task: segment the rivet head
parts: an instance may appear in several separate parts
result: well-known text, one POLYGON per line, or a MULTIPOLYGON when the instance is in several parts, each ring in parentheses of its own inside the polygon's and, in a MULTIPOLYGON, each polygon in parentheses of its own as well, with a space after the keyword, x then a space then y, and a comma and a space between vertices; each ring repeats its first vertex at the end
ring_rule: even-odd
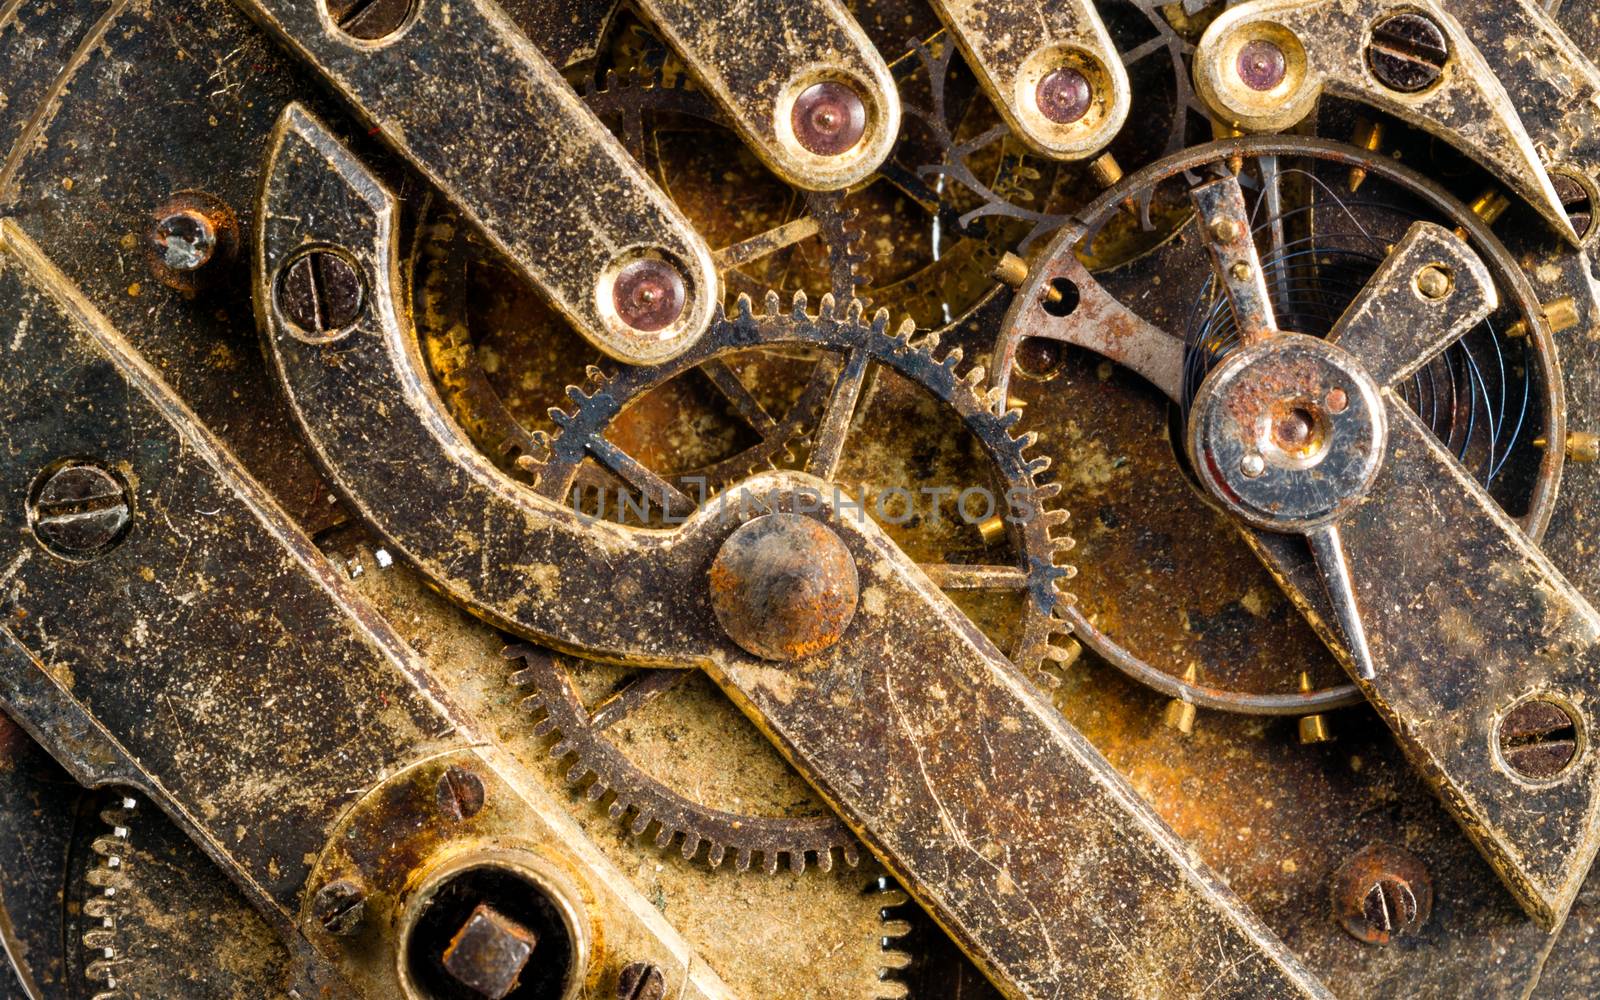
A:
POLYGON ((854 148, 864 135, 867 123, 867 110, 861 94, 852 86, 842 82, 829 80, 813 84, 798 95, 791 111, 791 126, 796 139, 807 151, 819 156, 837 156, 854 148))
POLYGON ((1287 73, 1287 58, 1282 48, 1274 42, 1264 39, 1255 39, 1244 45, 1239 52, 1236 62, 1236 70, 1240 79, 1248 88, 1260 92, 1270 91, 1282 83, 1287 73))
POLYGON ((1418 270, 1414 278, 1415 286, 1419 294, 1431 301, 1441 300, 1449 295, 1453 287, 1453 281, 1448 271, 1438 265, 1428 265, 1418 270))
POLYGON ((280 312, 296 329, 296 334, 309 341, 319 342, 331 339, 354 325, 361 316, 366 303, 364 282, 358 268, 342 254, 330 250, 316 249, 292 258, 283 268, 276 283, 276 299, 280 312))
POLYGON ((686 285, 680 272, 668 261, 652 257, 642 257, 629 262, 617 273, 613 286, 613 304, 619 318, 628 326, 640 332, 654 333, 672 325, 683 312, 687 299, 686 285))
POLYGON ((1069 67, 1063 67, 1054 70, 1042 77, 1037 85, 1035 96, 1037 107, 1043 116, 1056 124, 1071 124, 1082 119, 1090 109, 1093 97, 1093 90, 1089 79, 1079 70, 1069 67))
POLYGON ((712 610, 730 638, 748 652, 769 660, 794 660, 826 650, 839 641, 857 609, 859 578, 854 558, 833 530, 819 521, 798 514, 778 513, 757 517, 740 526, 726 540, 714 560, 709 573, 712 610))
POLYGON ((72 463, 52 471, 35 487, 29 509, 30 525, 37 539, 50 550, 70 558, 85 558, 103 554, 124 539, 132 518, 131 495, 122 480, 108 470, 86 463, 72 463))
POLYGON ((1265 473, 1265 460, 1260 454, 1251 452, 1243 456, 1240 461, 1241 471, 1247 478, 1257 478, 1265 473))

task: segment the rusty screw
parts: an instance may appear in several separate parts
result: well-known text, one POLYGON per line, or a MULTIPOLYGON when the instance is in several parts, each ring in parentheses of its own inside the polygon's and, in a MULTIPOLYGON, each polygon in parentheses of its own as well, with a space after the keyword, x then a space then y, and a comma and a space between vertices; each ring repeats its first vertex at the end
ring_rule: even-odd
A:
POLYGON ((1335 872, 1332 885, 1334 915, 1346 931, 1359 940, 1370 944, 1385 945, 1418 929, 1430 918, 1433 899, 1431 878, 1421 859, 1405 849, 1381 844, 1372 844, 1360 850, 1335 872))
POLYGON ((218 275, 219 264, 234 257, 238 246, 238 221, 232 209, 220 199, 201 191, 188 190, 176 193, 152 212, 147 237, 147 254, 153 276, 164 285, 183 292, 196 292, 218 275))
POLYGON ((175 272, 194 272, 209 263, 216 251, 218 239, 215 226, 205 214, 193 208, 185 208, 166 214, 157 221, 153 235, 156 251, 165 265, 175 272))
POLYGON ((1287 57, 1280 46, 1268 39, 1255 39, 1244 45, 1240 51, 1236 61, 1236 70, 1242 82, 1251 89, 1260 92, 1270 91, 1282 83, 1287 73, 1287 57))
POLYGON ((1536 780, 1553 777, 1569 765, 1577 753, 1577 726, 1568 711, 1554 702, 1535 698, 1515 706, 1500 722, 1497 736, 1502 758, 1511 769, 1522 776, 1536 780))
POLYGON ((1582 238, 1588 235, 1593 225, 1594 217, 1594 204, 1584 185, 1571 175, 1560 172, 1551 172, 1550 177, 1554 188, 1567 214, 1575 232, 1582 238))
POLYGON ((616 1000, 661 1000, 665 992, 665 980, 659 969, 650 963, 638 962, 627 965, 620 973, 616 991, 616 1000))
POLYGON ((754 518, 737 528, 722 545, 710 570, 711 601, 715 615, 733 642, 757 656, 774 660, 792 660, 825 650, 837 642, 855 614, 859 581, 854 558, 836 534, 823 523, 798 514, 778 513, 754 518))
POLYGON ((855 147, 865 133, 867 121, 866 106, 860 93, 850 85, 836 81, 822 81, 807 88, 797 96, 791 112, 791 126, 796 139, 807 151, 819 156, 837 156, 855 147))
POLYGON ((502 1000, 516 990, 521 975, 537 945, 538 939, 534 933, 486 904, 478 904, 441 956, 443 966, 458 982, 490 1000, 502 1000))
POLYGON ((348 936, 354 934, 361 926, 365 917, 366 894, 363 889, 351 879, 338 879, 323 886, 317 893, 313 902, 314 915, 323 928, 330 934, 337 936, 348 936))
POLYGON ((671 325, 682 314, 687 299, 685 282, 680 272, 668 261, 653 257, 642 257, 625 264, 617 274, 613 286, 613 305, 620 319, 631 328, 646 333, 659 331, 671 325))
POLYGON ((71 557, 87 557, 106 552, 124 537, 132 516, 131 496, 123 482, 112 473, 95 465, 74 462, 54 471, 38 486, 29 512, 32 530, 41 543, 59 554, 71 557))
POLYGON ((1381 84, 1394 91, 1408 94, 1421 92, 1434 85, 1442 76, 1449 57, 1449 47, 1442 28, 1428 16, 1414 12, 1405 12, 1386 18, 1375 25, 1366 53, 1368 67, 1381 84))
POLYGON ((321 249, 308 252, 293 259, 282 269, 277 285, 276 297, 280 312, 312 340, 320 342, 331 338, 358 321, 365 303, 364 283, 356 266, 340 253, 321 249))
POLYGON ((1093 92, 1089 79, 1080 71, 1070 67, 1062 67, 1054 70, 1044 76, 1037 85, 1035 95, 1036 104, 1044 117, 1057 124, 1071 124, 1083 118, 1089 110, 1092 102, 1093 92))
POLYGON ((395 33, 408 22, 415 7, 415 0, 328 0, 327 6, 330 17, 346 34, 364 41, 379 41, 395 33))
POLYGON ((473 817, 482 809, 485 799, 485 790, 481 778, 473 772, 463 767, 451 765, 439 779, 436 788, 436 804, 441 814, 453 820, 458 821, 473 817))

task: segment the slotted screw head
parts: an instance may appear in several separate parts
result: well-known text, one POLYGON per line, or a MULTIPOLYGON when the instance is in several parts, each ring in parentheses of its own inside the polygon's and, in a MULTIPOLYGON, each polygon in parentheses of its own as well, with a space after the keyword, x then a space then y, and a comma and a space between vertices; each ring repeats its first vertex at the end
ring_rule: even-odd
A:
POLYGON ((1577 726, 1567 710, 1553 702, 1534 697, 1516 706, 1500 721, 1497 734, 1501 755, 1507 766, 1524 777, 1536 780, 1553 777, 1565 769, 1578 753, 1577 726))
POLYGON ((1236 70, 1243 83, 1251 89, 1260 92, 1269 91, 1281 84, 1286 76, 1288 64, 1286 55, 1280 46, 1270 40, 1255 39, 1242 46, 1236 61, 1236 70))
POLYGON ((688 297, 682 274, 669 262, 655 257, 642 257, 629 262, 617 273, 613 286, 613 304, 619 318, 632 329, 648 333, 659 331, 673 324, 683 312, 688 297))
POLYGON ((415 7, 415 0, 327 0, 328 14, 343 32, 355 38, 365 41, 379 41, 395 33, 407 24, 415 7))
POLYGON ((440 812, 448 818, 458 821, 472 817, 482 810, 485 799, 485 790, 481 778, 473 772, 460 766, 452 765, 441 776, 436 787, 436 803, 440 812))
POLYGON ((865 103, 860 93, 853 86, 837 81, 822 81, 807 88, 797 96, 791 112, 791 127, 796 139, 803 148, 818 156, 835 156, 847 152, 858 144, 866 130, 867 116, 865 103))
POLYGON ((1370 944, 1385 945, 1418 929, 1429 920, 1433 901, 1431 877, 1421 859, 1405 849, 1383 844, 1372 844, 1355 853, 1334 874, 1332 886, 1334 915, 1345 930, 1359 940, 1370 944))
POLYGON ((1083 118, 1090 108, 1093 96, 1092 86, 1088 78, 1079 70, 1069 67, 1062 67, 1047 73, 1039 82, 1036 88, 1035 99, 1040 112, 1049 120, 1058 124, 1070 124, 1083 118))
POLYGON ((124 538, 132 516, 131 497, 121 479, 105 469, 85 463, 74 463, 55 470, 37 486, 29 509, 30 525, 40 542, 57 553, 71 557, 88 557, 108 551, 124 538))
POLYGON ((276 286, 277 303, 282 314, 311 342, 321 342, 331 339, 354 324, 360 317, 365 305, 364 282, 358 269, 343 254, 318 248, 294 258, 281 270, 276 286))
POLYGON ((638 962, 626 966, 619 975, 616 993, 617 1000, 661 1000, 665 993, 665 980, 659 969, 648 963, 638 962))
POLYGON ((351 879, 339 879, 325 885, 318 891, 313 903, 313 914, 327 932, 336 936, 350 936, 359 929, 365 918, 365 891, 351 879))
POLYGON ((1588 236, 1594 222, 1594 207, 1592 199, 1583 184, 1569 174, 1553 171, 1550 175, 1553 186, 1573 226, 1575 232, 1582 238, 1588 236))
POLYGON ((1415 12, 1403 12, 1384 19, 1374 26, 1366 54, 1368 66, 1380 83, 1398 93, 1418 93, 1434 85, 1442 76, 1449 59, 1449 47, 1443 29, 1429 17, 1415 12))

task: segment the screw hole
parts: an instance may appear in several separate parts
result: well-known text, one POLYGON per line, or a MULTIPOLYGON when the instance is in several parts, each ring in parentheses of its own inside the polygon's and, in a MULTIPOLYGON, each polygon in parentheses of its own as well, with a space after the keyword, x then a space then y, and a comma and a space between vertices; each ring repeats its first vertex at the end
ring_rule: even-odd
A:
POLYGON ((1044 310, 1050 315, 1060 318, 1071 316, 1079 306, 1081 298, 1078 286, 1067 278, 1057 277, 1050 282, 1049 287, 1054 294, 1046 294, 1042 303, 1044 310))

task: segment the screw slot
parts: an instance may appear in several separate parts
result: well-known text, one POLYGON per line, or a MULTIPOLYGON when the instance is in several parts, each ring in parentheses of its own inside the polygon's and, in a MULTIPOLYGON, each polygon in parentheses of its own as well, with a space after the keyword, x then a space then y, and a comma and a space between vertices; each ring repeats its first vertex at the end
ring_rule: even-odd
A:
POLYGON ((1548 780, 1564 772, 1578 756, 1580 734, 1578 723, 1569 709, 1553 701, 1535 696, 1516 705, 1499 721, 1496 737, 1501 759, 1510 770, 1522 777, 1532 780, 1548 780))
POLYGON ((132 522, 132 494, 119 475, 90 462, 68 461, 47 468, 36 480, 28 505, 28 520, 37 540, 48 550, 61 557, 76 561, 86 561, 109 551, 125 539, 132 522))
POLYGON ((327 0, 327 10, 330 17, 342 31, 353 38, 367 42, 378 42, 392 37, 410 22, 417 6, 416 0, 327 0))
POLYGON ((1374 77, 1385 87, 1401 94, 1416 94, 1428 89, 1441 80, 1450 55, 1449 46, 1443 29, 1429 17, 1417 12, 1403 12, 1381 20, 1374 27, 1366 51, 1367 64, 1374 77))
POLYGON ((292 324, 291 333, 306 343, 325 344, 340 339, 361 317, 366 305, 365 283, 359 267, 341 251, 319 248, 305 251, 291 258, 280 270, 276 286, 276 301, 280 312, 292 324))

